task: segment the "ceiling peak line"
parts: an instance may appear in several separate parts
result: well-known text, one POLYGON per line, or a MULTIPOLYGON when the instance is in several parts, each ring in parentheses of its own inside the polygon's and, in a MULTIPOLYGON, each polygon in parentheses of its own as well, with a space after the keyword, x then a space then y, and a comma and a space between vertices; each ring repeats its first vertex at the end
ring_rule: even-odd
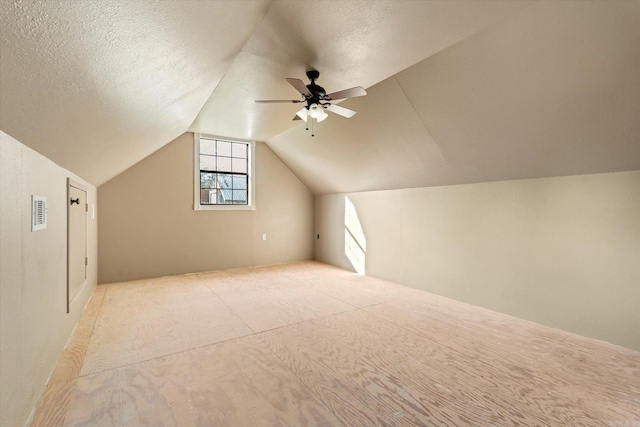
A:
POLYGON ((434 143, 438 149, 444 160, 449 164, 449 162, 442 150, 433 136, 433 134, 420 113, 418 111, 405 90, 401 84, 395 76, 391 78, 397 85, 401 91, 403 95, 411 107, 411 108, 419 119, 426 131, 432 138, 434 143))
POLYGON ((191 121, 189 125, 185 130, 186 133, 193 127, 200 113, 217 88, 227 75, 230 69, 231 70, 239 55, 244 52, 246 47, 248 43, 252 38, 256 32, 261 26, 266 17, 271 9, 275 0, 270 0, 262 16, 251 32, 246 39, 242 42, 242 46, 236 53, 226 70, 220 78, 215 86, 211 90, 208 95, 191 121))
POLYGON ((268 15, 272 8, 275 1, 276 0, 271 0, 266 3, 268 3, 268 7, 266 7, 264 12, 262 16, 251 32, 248 36, 244 41, 241 48, 240 48, 239 52, 243 52, 248 43, 254 36, 256 32, 262 25, 267 15, 268 15))

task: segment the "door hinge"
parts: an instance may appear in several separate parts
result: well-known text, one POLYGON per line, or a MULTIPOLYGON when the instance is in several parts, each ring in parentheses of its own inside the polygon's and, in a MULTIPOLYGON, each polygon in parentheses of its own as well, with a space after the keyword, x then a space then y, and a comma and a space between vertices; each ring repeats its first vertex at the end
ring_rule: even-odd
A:
POLYGON ((85 266, 89 265, 88 264, 88 257, 85 257, 85 266))
POLYGON ((88 206, 90 205, 86 204, 85 205, 85 212, 88 212, 89 211, 88 206))

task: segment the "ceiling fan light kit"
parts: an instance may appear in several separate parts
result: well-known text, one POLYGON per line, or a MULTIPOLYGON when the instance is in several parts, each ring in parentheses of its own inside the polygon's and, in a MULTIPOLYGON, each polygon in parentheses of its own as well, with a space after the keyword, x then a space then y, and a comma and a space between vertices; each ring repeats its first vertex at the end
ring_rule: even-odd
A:
POLYGON ((328 94, 327 95, 325 89, 315 83, 320 74, 318 70, 307 70, 306 74, 311 83, 307 86, 301 79, 289 78, 285 78, 301 95, 302 99, 298 100, 256 100, 257 103, 301 103, 306 101, 307 105, 297 112, 292 120, 302 120, 308 123, 311 122, 312 136, 314 136, 313 127, 313 121, 321 122, 329 116, 325 111, 326 110, 343 117, 348 118, 355 116, 356 112, 346 108, 331 104, 331 101, 362 96, 366 95, 366 91, 360 86, 328 94))
POLYGON ((304 107, 299 111, 296 114, 298 117, 306 122, 310 118, 315 119, 319 122, 321 122, 328 117, 328 114, 324 111, 323 107, 317 104, 311 104, 310 106, 304 107))

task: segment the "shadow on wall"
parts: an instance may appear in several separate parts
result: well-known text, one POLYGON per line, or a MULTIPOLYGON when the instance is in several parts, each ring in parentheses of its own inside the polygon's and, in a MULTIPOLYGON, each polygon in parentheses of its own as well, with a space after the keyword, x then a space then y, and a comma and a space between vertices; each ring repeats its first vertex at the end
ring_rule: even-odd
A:
POLYGON ((354 268, 357 274, 362 275, 365 273, 366 248, 366 238, 355 208, 349 198, 345 196, 345 254, 354 268))

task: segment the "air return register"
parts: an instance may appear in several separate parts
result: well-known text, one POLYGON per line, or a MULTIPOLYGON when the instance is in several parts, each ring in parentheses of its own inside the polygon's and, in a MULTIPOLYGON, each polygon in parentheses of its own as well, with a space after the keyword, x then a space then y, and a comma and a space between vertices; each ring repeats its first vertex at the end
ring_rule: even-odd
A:
POLYGON ((47 228, 47 198, 43 196, 32 195, 32 231, 42 230, 47 228))

